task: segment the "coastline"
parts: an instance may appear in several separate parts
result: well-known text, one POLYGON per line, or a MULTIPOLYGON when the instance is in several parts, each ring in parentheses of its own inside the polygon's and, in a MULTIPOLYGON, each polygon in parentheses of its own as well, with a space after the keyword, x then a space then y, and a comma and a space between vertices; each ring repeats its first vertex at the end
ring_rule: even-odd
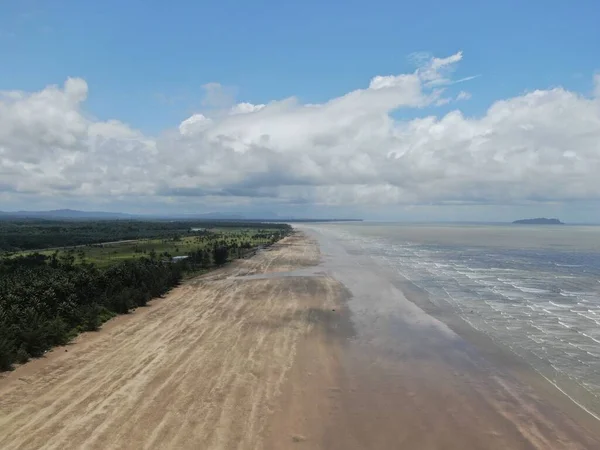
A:
POLYGON ((500 341, 493 338, 469 322, 468 317, 464 318, 446 302, 435 303, 429 298, 429 293, 387 265, 380 264, 377 269, 388 274, 387 278, 403 293, 406 298, 428 314, 440 320, 449 326, 452 330, 478 348, 492 362, 502 366, 519 368, 518 373, 523 377, 525 371, 530 370, 526 377, 529 381, 534 377, 536 384, 541 384, 544 390, 551 392, 552 397, 558 397, 560 404, 564 406, 565 400, 576 405, 576 409, 580 409, 596 421, 600 421, 600 402, 590 397, 589 392, 563 374, 557 371, 548 363, 533 355, 525 356, 517 353, 500 341), (537 364, 533 364, 527 359, 530 357, 537 364))
POLYGON ((5 448, 159 448, 355 450, 401 448, 422 450, 600 448, 600 436, 587 415, 518 359, 443 312, 438 311, 406 283, 396 281, 358 255, 349 254, 338 242, 310 233, 297 232, 262 253, 184 283, 159 302, 109 323, 98 332, 80 336, 74 344, 17 369, 0 381, 0 447, 5 448))
POLYGON ((531 367, 527 362, 470 325, 450 310, 434 305, 425 293, 407 280, 400 280, 397 274, 374 263, 367 257, 346 248, 338 239, 307 228, 308 234, 319 241, 323 255, 322 267, 328 274, 342 283, 348 290, 347 304, 355 333, 341 348, 338 380, 339 389, 326 434, 331 439, 320 448, 345 449, 374 448, 437 448, 454 449, 473 448, 497 449, 600 448, 600 433, 597 420, 531 367))
MULTIPOLYGON (((445 308, 431 301, 428 294, 409 280, 403 277, 398 286, 407 298, 426 312, 442 321, 460 336, 471 344, 492 364, 508 371, 522 381, 530 384, 555 405, 587 424, 591 429, 600 425, 600 415, 588 405, 582 402, 581 398, 574 396, 539 370, 534 367, 525 359, 504 345, 470 324, 448 306, 445 308)), ((574 385, 571 389, 577 389, 574 385)))

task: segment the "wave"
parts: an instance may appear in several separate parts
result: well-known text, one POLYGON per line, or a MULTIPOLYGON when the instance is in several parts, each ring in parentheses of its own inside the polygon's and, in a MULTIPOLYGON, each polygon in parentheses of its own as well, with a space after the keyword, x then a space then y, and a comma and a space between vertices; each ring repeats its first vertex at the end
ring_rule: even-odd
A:
POLYGON ((600 339, 598 339, 583 332, 578 332, 582 335, 600 344, 600 339))
POLYGON ((554 303, 556 302, 549 301, 550 304, 556 307, 561 308, 569 309, 574 305, 568 304, 569 305, 554 303))
MULTIPOLYGON (((585 382, 592 386, 600 386, 600 377, 597 362, 600 357, 600 291, 600 265, 562 263, 583 261, 574 258, 558 263, 564 256, 557 256, 548 249, 532 255, 520 250, 506 249, 490 252, 483 248, 448 247, 442 248, 423 247, 416 243, 380 242, 365 239, 362 243, 363 254, 368 255, 376 262, 389 267, 425 291, 433 303, 444 304, 455 310, 467 323, 517 352, 529 355, 533 361, 538 358, 552 365, 565 376, 572 377, 579 384, 585 382)), ((600 388, 593 387, 593 395, 600 394, 600 388)))
POLYGON ((545 289, 533 288, 525 287, 514 284, 512 284, 513 287, 521 291, 521 292, 530 293, 543 294, 547 294, 551 292, 551 291, 545 289))

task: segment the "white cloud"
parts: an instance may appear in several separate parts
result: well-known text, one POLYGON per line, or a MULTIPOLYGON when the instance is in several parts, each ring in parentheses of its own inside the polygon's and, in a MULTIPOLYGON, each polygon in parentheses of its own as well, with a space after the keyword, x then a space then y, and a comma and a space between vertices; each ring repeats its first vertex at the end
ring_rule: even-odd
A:
POLYGON ((455 84, 467 82, 480 77, 482 75, 471 75, 473 76, 469 76, 461 78, 456 80, 452 80, 450 84, 455 84))
POLYGON ((472 96, 469 92, 465 91, 460 91, 456 98, 457 101, 465 100, 469 100, 472 96))
POLYGON ((179 130, 182 135, 191 135, 196 133, 201 132, 207 128, 211 125, 212 121, 211 119, 206 117, 202 114, 195 114, 183 121, 179 126, 179 130))
POLYGON ((463 55, 462 51, 457 52, 457 53, 445 58, 441 58, 433 57, 429 66, 430 68, 436 71, 438 71, 442 68, 451 66, 456 63, 462 60, 463 55))
MULTIPOLYGON (((201 201, 236 203, 256 201, 276 203, 314 203, 334 205, 363 205, 457 203, 484 203, 509 204, 552 199, 556 201, 600 199, 600 96, 586 97, 560 88, 540 90, 494 103, 482 117, 466 118, 458 109, 440 117, 429 116, 396 122, 390 115, 397 108, 414 108, 417 116, 421 107, 446 102, 442 85, 452 84, 450 74, 462 57, 460 52, 449 57, 428 59, 414 73, 374 77, 367 88, 355 90, 325 103, 304 105, 291 98, 260 105, 237 103, 222 94, 222 87, 212 86, 211 106, 227 106, 227 114, 195 114, 159 137, 146 136, 117 120, 102 122, 92 120, 81 109, 87 95, 87 84, 82 79, 69 79, 62 88, 50 86, 39 92, 0 92, 0 190, 3 198, 52 196, 61 199, 88 199, 92 201, 134 198, 139 202, 201 201)), ((467 99, 469 94, 463 91, 455 99, 467 99)))
POLYGON ((260 110, 266 106, 263 104, 259 104, 255 105, 250 103, 239 103, 232 107, 230 111, 231 116, 232 115, 241 114, 245 114, 255 112, 260 110))
POLYGON ((417 71, 417 73, 422 80, 429 86, 438 86, 450 84, 452 80, 447 76, 454 70, 456 63, 462 60, 462 52, 456 52, 458 53, 445 58, 438 58, 434 57, 421 66, 417 71))

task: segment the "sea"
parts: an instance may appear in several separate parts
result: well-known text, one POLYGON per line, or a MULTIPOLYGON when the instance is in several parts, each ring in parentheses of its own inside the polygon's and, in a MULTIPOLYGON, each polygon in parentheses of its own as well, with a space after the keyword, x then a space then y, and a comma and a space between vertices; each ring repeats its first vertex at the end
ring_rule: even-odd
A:
POLYGON ((320 232, 343 242, 345 246, 370 258, 372 262, 391 270, 423 291, 432 303, 444 308, 450 308, 466 322, 527 362, 531 367, 593 415, 600 418, 600 226, 539 225, 419 224, 338 223, 312 226, 320 232))

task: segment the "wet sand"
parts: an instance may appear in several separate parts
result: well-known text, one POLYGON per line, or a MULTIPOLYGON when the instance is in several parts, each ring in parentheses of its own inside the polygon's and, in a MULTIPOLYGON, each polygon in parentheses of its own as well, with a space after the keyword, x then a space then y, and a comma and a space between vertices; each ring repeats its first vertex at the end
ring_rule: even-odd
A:
POLYGON ((353 337, 344 341, 339 360, 339 373, 330 396, 332 405, 328 413, 319 412, 327 419, 327 430, 319 443, 306 448, 355 449, 363 448, 384 449, 395 448, 420 449, 600 449, 600 423, 578 407, 520 360, 473 330, 463 326, 446 312, 427 310, 425 298, 417 299, 418 293, 409 291, 407 284, 400 283, 396 275, 383 271, 362 255, 348 253, 341 243, 308 229, 308 233, 319 241, 323 257, 323 267, 327 273, 344 284, 351 294, 347 302, 353 324, 353 337))
POLYGON ((341 244, 308 229, 247 260, 188 282, 148 307, 109 322, 100 332, 84 334, 75 342, 0 378, 0 449, 59 448, 285 449, 290 448, 325 449, 600 449, 599 425, 521 362, 490 343, 430 310, 394 278, 372 266, 359 255, 350 255, 341 244))

